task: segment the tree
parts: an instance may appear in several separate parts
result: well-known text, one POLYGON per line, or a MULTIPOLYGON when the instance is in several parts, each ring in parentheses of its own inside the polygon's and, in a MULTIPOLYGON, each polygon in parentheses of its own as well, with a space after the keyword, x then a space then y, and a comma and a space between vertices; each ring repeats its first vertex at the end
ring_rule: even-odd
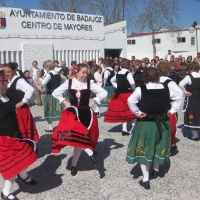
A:
POLYGON ((4 0, 0 0, 0 7, 3 7, 11 5, 13 2, 14 1, 4 0))
POLYGON ((40 8, 46 10, 54 11, 71 12, 81 12, 79 13, 83 12, 84 5, 84 1, 82 0, 58 0, 60 1, 56 0, 40 0, 40 8))
POLYGON ((166 1, 160 0, 145 0, 144 4, 142 11, 139 15, 138 26, 140 27, 140 31, 142 31, 146 28, 149 28, 152 32, 152 37, 153 55, 154 59, 156 55, 155 35, 158 30, 162 29, 167 29, 171 31, 176 30, 178 29, 179 13, 181 9, 180 10, 179 0, 164 0, 166 1))
POLYGON ((136 7, 135 4, 136 0, 58 0, 40 0, 40 8, 46 10, 70 12, 75 12, 91 14, 104 16, 104 20, 107 24, 111 23, 115 23, 126 19, 129 25, 132 26, 135 18, 134 14, 135 14, 136 7))

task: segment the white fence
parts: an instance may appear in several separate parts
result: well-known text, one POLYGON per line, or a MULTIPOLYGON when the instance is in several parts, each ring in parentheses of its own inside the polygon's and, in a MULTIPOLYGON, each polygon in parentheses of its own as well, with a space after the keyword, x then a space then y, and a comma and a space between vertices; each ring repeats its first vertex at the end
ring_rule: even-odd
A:
MULTIPOLYGON (((85 60, 90 61, 88 60, 96 59, 98 63, 98 61, 99 57, 104 55, 100 55, 100 49, 95 49, 97 50, 53 50, 53 60, 58 60, 60 63, 60 65, 62 61, 64 61, 66 62, 68 67, 72 66, 71 65, 71 61, 77 61, 77 63, 80 63, 84 61, 85 60)), ((12 61, 16 61, 19 65, 19 69, 24 70, 23 63, 23 52, 21 51, 0 51, 0 64, 7 63, 12 61)), ((34 58, 32 58, 32 60, 37 60, 34 58)), ((41 68, 41 65, 40 66, 41 68)))

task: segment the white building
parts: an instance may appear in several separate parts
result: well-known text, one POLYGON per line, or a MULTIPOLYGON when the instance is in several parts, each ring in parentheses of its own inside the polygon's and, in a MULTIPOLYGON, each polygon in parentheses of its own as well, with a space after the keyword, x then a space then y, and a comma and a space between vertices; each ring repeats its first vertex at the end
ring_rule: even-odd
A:
POLYGON ((55 12, 40 10, 35 10, 11 8, 0 8, 0 63, 6 63, 14 60, 19 63, 19 65, 22 70, 29 69, 33 60, 37 60, 40 68, 41 68, 44 61, 49 59, 51 60, 66 61, 69 68, 71 61, 76 60, 78 63, 84 60, 88 61, 94 59, 98 60, 99 57, 103 57, 108 53, 114 56, 126 57, 127 54, 126 49, 126 21, 125 21, 110 25, 104 27, 103 16, 74 13, 60 12, 55 12))
MULTIPOLYGON (((175 56, 181 55, 187 58, 188 55, 192 55, 194 58, 197 54, 197 47, 196 34, 196 30, 192 31, 188 29, 183 29, 179 31, 175 31, 171 32, 167 30, 163 30, 156 32, 155 36, 156 40, 156 47, 157 51, 156 55, 160 58, 164 58, 168 51, 170 49, 175 56)), ((153 58, 152 34, 151 32, 150 32, 144 32, 146 33, 134 34, 133 34, 127 37, 127 58, 130 59, 134 55, 137 59, 141 59, 145 57, 152 58, 153 58)), ((200 28, 197 28, 197 40, 199 37, 198 46, 200 49, 200 28)))

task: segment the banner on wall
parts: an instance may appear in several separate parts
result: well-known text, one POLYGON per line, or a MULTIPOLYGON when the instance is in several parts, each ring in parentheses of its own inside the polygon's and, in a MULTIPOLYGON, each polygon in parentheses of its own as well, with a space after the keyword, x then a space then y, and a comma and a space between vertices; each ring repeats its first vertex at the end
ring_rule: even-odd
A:
POLYGON ((104 33, 104 27, 103 16, 92 15, 76 13, 58 12, 39 10, 22 9, 12 8, 0 8, 0 29, 6 29, 5 34, 41 35, 53 35, 57 36, 66 35, 89 36, 102 37, 104 33))

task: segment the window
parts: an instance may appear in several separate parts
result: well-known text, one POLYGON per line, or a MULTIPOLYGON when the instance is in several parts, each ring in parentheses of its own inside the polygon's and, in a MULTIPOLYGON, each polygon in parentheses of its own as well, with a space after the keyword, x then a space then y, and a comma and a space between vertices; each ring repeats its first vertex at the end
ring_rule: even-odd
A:
POLYGON ((154 43, 156 44, 160 44, 161 43, 161 39, 154 39, 154 43))
POLYGON ((184 37, 178 37, 177 39, 177 43, 185 43, 186 42, 186 38, 184 37))
POLYGON ((135 40, 127 40, 127 44, 130 45, 131 45, 135 44, 135 40))
POLYGON ((191 45, 195 45, 195 37, 191 37, 191 45))

